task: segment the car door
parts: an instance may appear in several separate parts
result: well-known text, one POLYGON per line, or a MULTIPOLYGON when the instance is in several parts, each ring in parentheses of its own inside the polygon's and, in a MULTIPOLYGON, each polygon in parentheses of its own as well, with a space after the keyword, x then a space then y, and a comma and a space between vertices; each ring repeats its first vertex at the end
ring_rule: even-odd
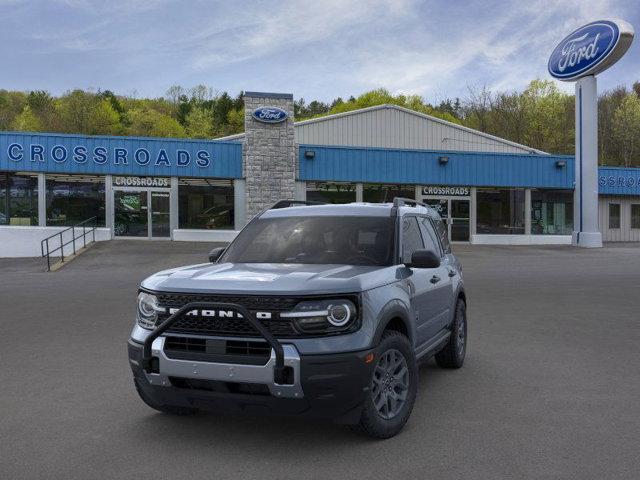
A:
POLYGON ((453 284, 451 275, 452 269, 450 265, 445 260, 445 253, 439 240, 432 221, 426 217, 420 217, 419 222, 424 241, 425 248, 434 251, 441 259, 441 265, 437 268, 432 270, 432 274, 429 280, 432 286, 428 296, 428 300, 433 315, 433 319, 427 333, 430 338, 444 328, 448 326, 450 320, 453 297, 453 284))
MULTIPOLYGON (((433 322, 437 319, 437 309, 432 301, 432 292, 435 286, 432 279, 436 269, 412 268, 411 273, 407 280, 411 295, 411 307, 416 326, 416 345, 419 346, 430 339, 434 334, 436 327, 433 322)), ((422 234, 418 222, 418 217, 412 215, 402 217, 402 231, 401 240, 402 244, 401 257, 403 263, 410 263, 412 254, 415 250, 425 248, 422 234)))

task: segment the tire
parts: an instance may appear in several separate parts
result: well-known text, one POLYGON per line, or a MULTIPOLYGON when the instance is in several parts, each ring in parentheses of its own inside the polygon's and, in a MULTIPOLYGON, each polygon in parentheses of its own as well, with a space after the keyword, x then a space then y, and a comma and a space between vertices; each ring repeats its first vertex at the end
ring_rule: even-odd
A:
POLYGON ((454 320, 451 327, 451 335, 445 347, 435 355, 435 359, 438 366, 442 368, 453 369, 457 369, 462 367, 464 363, 466 353, 467 331, 466 304, 462 299, 458 299, 456 306, 456 312, 454 320))
POLYGON ((140 380, 134 377, 134 382, 136 390, 138 394, 144 403, 151 408, 157 411, 167 414, 182 416, 188 415, 192 415, 198 413, 198 409, 192 408, 168 405, 163 405, 158 403, 144 393, 144 391, 139 385, 140 380))
POLYGON ((386 331, 383 336, 375 352, 376 363, 371 373, 370 387, 365 402, 358 427, 364 433, 372 438, 383 439, 391 438, 400 432, 408 420, 414 405, 417 391, 418 375, 416 359, 411 345, 407 337, 397 331, 386 331), (406 367, 406 374, 401 372, 406 367), (390 372, 395 372, 396 376, 391 375, 390 372), (406 388, 401 387, 406 384, 406 388))

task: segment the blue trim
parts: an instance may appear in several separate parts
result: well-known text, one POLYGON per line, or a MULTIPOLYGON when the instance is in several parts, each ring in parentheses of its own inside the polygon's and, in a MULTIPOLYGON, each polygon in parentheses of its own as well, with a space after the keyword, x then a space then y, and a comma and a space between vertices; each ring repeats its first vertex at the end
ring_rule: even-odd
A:
POLYGON ((640 196, 640 168, 626 167, 607 167, 599 167, 598 172, 598 176, 599 193, 606 195, 640 196))
POLYGON ((573 189, 574 181, 574 157, 551 155, 425 150, 299 145, 299 180, 304 181, 338 181, 355 182, 454 185, 500 187, 528 187, 573 189), (305 150, 314 150, 315 156, 311 160, 304 155, 305 150), (555 163, 562 158, 566 163, 566 167, 558 168, 555 163), (446 164, 441 164, 438 158, 443 156, 447 156, 449 160, 446 164))
POLYGON ((0 132, 0 170, 78 174, 200 177, 213 178, 242 178, 242 144, 235 142, 136 137, 95 136, 9 132, 0 132))

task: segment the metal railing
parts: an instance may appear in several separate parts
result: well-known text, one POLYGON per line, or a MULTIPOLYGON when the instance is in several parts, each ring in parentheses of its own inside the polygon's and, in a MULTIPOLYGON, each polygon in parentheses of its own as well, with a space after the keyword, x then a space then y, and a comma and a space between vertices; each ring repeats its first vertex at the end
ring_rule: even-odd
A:
POLYGON ((64 229, 57 233, 46 238, 41 241, 41 248, 42 258, 46 257, 47 263, 47 271, 51 270, 51 255, 58 251, 60 252, 60 260, 64 263, 64 247, 71 244, 73 249, 73 254, 76 255, 76 241, 82 239, 82 246, 86 248, 87 242, 87 235, 91 235, 91 241, 95 242, 96 217, 92 217, 77 224, 64 229), (59 238, 59 246, 52 249, 49 242, 59 238), (63 238, 64 233, 71 231, 71 238, 65 242, 63 238), (76 236, 76 231, 79 234, 76 236))

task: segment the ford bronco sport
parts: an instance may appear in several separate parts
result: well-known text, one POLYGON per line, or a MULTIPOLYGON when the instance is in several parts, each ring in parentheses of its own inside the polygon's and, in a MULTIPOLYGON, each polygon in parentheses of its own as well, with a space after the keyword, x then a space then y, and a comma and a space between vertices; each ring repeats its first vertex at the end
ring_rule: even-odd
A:
POLYGON ((323 417, 359 426, 367 435, 385 439, 398 433, 407 422, 416 398, 419 362, 434 356, 439 367, 461 368, 465 357, 467 335, 466 300, 459 262, 452 253, 443 221, 433 209, 413 200, 397 199, 391 204, 312 205, 308 202, 282 201, 252 219, 229 246, 212 250, 208 263, 162 271, 142 281, 138 294, 137 319, 127 346, 136 389, 144 402, 158 411, 176 414, 190 414, 202 410, 282 413, 323 417))

